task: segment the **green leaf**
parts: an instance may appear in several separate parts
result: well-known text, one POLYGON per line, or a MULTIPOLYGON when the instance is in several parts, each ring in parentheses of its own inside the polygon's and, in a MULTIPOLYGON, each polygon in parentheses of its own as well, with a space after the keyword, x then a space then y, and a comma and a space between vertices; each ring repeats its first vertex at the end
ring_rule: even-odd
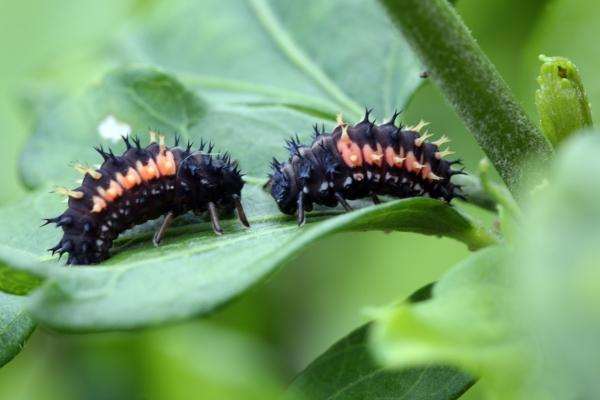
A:
POLYGON ((521 226, 515 232, 514 251, 504 248, 490 248, 480 251, 453 269, 434 287, 432 300, 412 305, 401 305, 385 312, 374 330, 373 347, 380 360, 389 367, 402 367, 444 362, 465 368, 478 376, 491 398, 503 399, 570 399, 595 398, 600 392, 596 372, 599 355, 596 344, 600 331, 600 319, 597 311, 600 276, 597 246, 599 239, 600 207, 597 200, 600 196, 600 184, 590 177, 600 175, 600 161, 595 156, 600 150, 600 135, 594 131, 574 136, 562 146, 547 185, 538 189, 524 209, 521 226))
POLYGON ((5 265, 0 265, 0 291, 11 294, 20 295, 26 295, 32 290, 40 285, 41 279, 24 271, 16 270, 5 265))
POLYGON ((600 243, 600 182, 596 178, 600 173, 600 161, 596 155, 600 152, 600 136, 598 130, 574 136, 562 145, 551 178, 551 183, 540 191, 526 210, 523 231, 518 242, 517 256, 510 270, 517 284, 513 294, 520 306, 515 310, 531 341, 530 348, 535 350, 536 364, 539 375, 530 389, 542 398, 573 399, 597 398, 600 393, 600 385, 597 378, 598 361, 600 356, 597 340, 600 335, 600 315, 597 310, 600 299, 600 276, 598 243, 600 243))
MULTIPOLYGON (((373 229, 398 230, 449 236, 462 241, 475 250, 496 240, 454 208, 432 199, 414 199, 389 203, 378 208, 368 208, 325 221, 327 216, 340 213, 335 209, 309 215, 311 225, 299 230, 293 220, 281 214, 270 197, 260 188, 258 178, 251 178, 243 194, 244 205, 253 227, 250 231, 243 230, 233 221, 224 222, 228 235, 215 237, 207 224, 189 225, 198 220, 188 216, 181 219, 180 227, 170 230, 166 242, 158 249, 152 248, 149 236, 155 225, 150 223, 123 237, 116 245, 116 255, 101 266, 71 269, 59 267, 44 250, 55 244, 61 235, 57 229, 36 227, 42 218, 59 214, 65 206, 46 194, 35 195, 20 204, 0 212, 5 229, 1 233, 0 259, 12 266, 49 279, 33 296, 31 310, 36 319, 57 329, 74 330, 99 330, 132 328, 185 318, 209 312, 240 294, 319 237, 340 231, 373 229)), ((244 171, 253 176, 266 176, 269 158, 283 153, 282 140, 293 132, 303 132, 302 137, 310 137, 308 128, 315 120, 315 116, 303 107, 291 107, 268 103, 259 107, 207 90, 202 98, 188 90, 174 77, 154 68, 134 68, 116 69, 80 98, 60 104, 41 119, 23 157, 23 174, 30 185, 46 187, 53 183, 71 184, 78 178, 75 172, 66 172, 65 164, 72 159, 94 165, 98 161, 90 146, 119 140, 118 134, 133 131, 146 131, 149 127, 168 133, 170 141, 175 131, 198 143, 200 137, 212 140, 239 160, 244 171)), ((297 75, 297 68, 272 60, 273 65, 285 66, 297 75)), ((277 70, 269 75, 275 80, 285 72, 277 70)), ((166 37, 162 34, 149 43, 160 43, 166 37)), ((186 29, 199 29, 195 19, 186 29)), ((213 67, 215 72, 228 69, 213 67)), ((247 37, 252 37, 250 28, 247 37)))
MULTIPOLYGON (((384 311, 373 329, 372 344, 375 354, 384 366, 391 368, 402 368, 433 364, 453 365, 465 369, 475 375, 483 377, 489 387, 507 386, 508 377, 515 378, 522 371, 519 367, 522 338, 507 311, 511 307, 509 292, 510 281, 503 266, 507 256, 507 250, 502 247, 492 247, 478 252, 452 269, 434 286, 432 299, 414 304, 402 304, 384 311)), ((519 386, 513 378, 513 385, 505 390, 506 398, 512 398, 511 388, 519 386)))
POLYGON ((542 55, 539 59, 543 62, 537 80, 540 87, 536 92, 535 100, 543 132, 555 147, 575 132, 584 128, 592 127, 591 107, 584 88, 579 71, 576 65, 568 59, 563 57, 547 57, 542 55))
POLYGON ((124 51, 130 61, 148 63, 161 66, 212 92, 215 98, 225 103, 243 103, 259 106, 270 103, 320 113, 334 114, 341 111, 358 118, 364 106, 372 107, 389 116, 395 107, 401 107, 420 83, 420 68, 405 42, 393 33, 390 23, 381 8, 366 0, 347 0, 288 2, 264 0, 232 1, 209 0, 198 3, 181 1, 166 3, 123 39, 124 51), (352 23, 330 23, 333 21, 352 21, 352 23))
POLYGON ((205 102, 195 98, 178 83, 156 71, 124 70, 111 74, 87 95, 51 110, 41 118, 21 161, 22 176, 30 187, 42 187, 51 183, 67 183, 65 165, 74 160, 96 162, 90 146, 113 144, 98 134, 99 124, 111 115, 130 126, 134 132, 145 133, 151 126, 172 137, 176 132, 196 142, 201 138, 214 141, 218 147, 231 152, 246 173, 256 177, 266 176, 271 156, 284 156, 283 139, 298 133, 301 139, 309 140, 314 123, 326 123, 330 129, 338 111, 351 121, 358 119, 364 106, 373 107, 379 120, 391 115, 395 108, 402 109, 420 84, 420 66, 404 41, 395 34, 382 9, 366 0, 342 1, 269 2, 265 0, 209 0, 201 2, 176 1, 164 3, 117 40, 117 47, 125 47, 114 56, 126 63, 141 63, 163 69, 201 95, 205 102), (337 20, 353 20, 352 24, 330 24, 337 20))
POLYGON ((20 352, 24 343, 35 328, 35 324, 25 312, 24 309, 27 299, 24 297, 12 295, 0 292, 0 367, 6 364, 20 352))
MULTIPOLYGON (((309 399, 313 400, 326 399, 370 399, 374 398, 397 399, 457 399, 474 384, 474 379, 466 374, 450 367, 434 365, 393 370, 382 368, 373 357, 370 351, 368 340, 371 323, 359 328, 336 343, 299 374, 292 383, 285 398, 290 399, 309 399)), ((411 296, 409 301, 414 302, 427 300, 431 295, 432 285, 428 285, 411 296)))
POLYGON ((70 162, 79 161, 93 165, 99 162, 98 157, 92 147, 98 145, 114 146, 116 142, 122 148, 121 136, 133 132, 141 132, 145 135, 149 128, 170 133, 170 141, 176 131, 189 138, 189 130, 207 113, 207 105, 196 95, 188 90, 174 78, 158 70, 151 68, 127 68, 113 71, 104 78, 101 83, 93 86, 80 99, 66 101, 51 109, 41 118, 31 139, 21 158, 22 175, 28 185, 34 187, 58 184, 73 186, 77 179, 81 180, 81 176, 67 166, 70 162))
MULTIPOLYGON (((0 211, 0 220, 6 221, 0 258, 11 265, 48 279, 32 296, 31 310, 36 319, 57 329, 87 331, 141 327, 207 313, 239 295, 316 239, 335 232, 372 229, 399 230, 454 237, 475 249, 496 242, 492 236, 454 208, 430 199, 409 199, 330 218, 340 210, 317 211, 309 216, 310 224, 301 229, 277 210, 273 201, 260 187, 272 156, 284 156, 283 139, 298 131, 302 139, 308 140, 315 121, 332 126, 335 113, 341 110, 352 118, 360 113, 358 102, 377 107, 381 116, 404 104, 418 85, 419 68, 402 40, 388 30, 390 25, 380 9, 363 0, 350 4, 339 0, 334 2, 272 3, 258 1, 209 1, 201 3, 169 3, 122 38, 127 60, 155 64, 175 74, 168 74, 156 68, 130 67, 113 71, 80 98, 66 101, 42 116, 22 159, 22 173, 29 186, 46 188, 53 184, 73 185, 78 176, 64 167, 70 160, 97 164, 91 145, 111 145, 121 132, 146 132, 149 127, 166 133, 171 144, 175 132, 198 143, 201 138, 214 141, 220 149, 230 151, 249 175, 243 201, 253 227, 249 231, 241 229, 235 221, 225 221, 226 236, 215 238, 208 225, 190 216, 183 217, 159 249, 152 247, 149 238, 156 223, 147 224, 122 237, 116 244, 114 257, 98 267, 62 268, 43 250, 58 242, 60 232, 51 228, 37 229, 38 219, 59 214, 65 206, 45 194, 34 195, 19 205, 0 211), (357 24, 330 28, 323 23, 341 15, 358 20, 357 24), (197 89, 192 92, 181 84, 181 80, 197 89), (197 15, 211 15, 199 24, 197 15), (354 38, 352 47, 347 45, 348 36, 354 38), (372 63, 373 56, 386 62, 372 63)), ((124 148, 118 143, 115 153, 124 148)))
POLYGON ((46 276, 47 280, 32 296, 31 311, 36 320, 58 329, 81 331, 133 328, 186 318, 207 313, 242 293, 302 250, 310 243, 326 235, 344 231, 397 230, 448 236, 464 242, 473 249, 491 244, 496 240, 455 208, 436 200, 421 198, 398 200, 340 215, 341 211, 330 209, 309 214, 308 225, 299 229, 294 218, 282 215, 271 198, 259 185, 247 184, 243 192, 243 201, 252 226, 248 231, 233 220, 222 221, 226 235, 216 238, 207 222, 199 222, 196 217, 184 216, 168 234, 159 249, 153 246, 150 239, 156 223, 150 223, 122 236, 115 246, 115 255, 100 266, 65 268, 44 251, 60 239, 60 231, 51 227, 38 228, 40 217, 58 213, 63 206, 46 193, 33 195, 17 205, 0 210, 0 220, 7 221, 0 232, 0 260, 35 274, 46 276))
POLYGON ((384 369, 374 360, 369 351, 368 340, 369 324, 353 332, 335 344, 312 363, 293 381, 286 398, 291 399, 339 399, 337 400, 384 398, 389 399, 433 399, 438 400, 457 399, 474 384, 473 378, 453 368, 435 365, 397 370, 384 369))

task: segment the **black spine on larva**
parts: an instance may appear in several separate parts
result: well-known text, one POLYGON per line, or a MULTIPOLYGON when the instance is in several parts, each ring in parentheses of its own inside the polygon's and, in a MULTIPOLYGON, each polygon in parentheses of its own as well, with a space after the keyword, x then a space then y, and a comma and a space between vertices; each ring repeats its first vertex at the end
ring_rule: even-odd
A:
POLYGON ((452 169, 452 165, 460 162, 443 159, 451 152, 445 152, 438 147, 439 142, 429 142, 419 133, 420 127, 410 128, 395 125, 398 112, 388 122, 378 125, 369 118, 370 109, 366 111, 364 119, 354 126, 341 123, 329 134, 315 126, 313 142, 309 145, 302 145, 297 138, 290 139, 286 146, 290 154, 288 161, 283 163, 273 159, 270 178, 271 192, 281 211, 287 214, 296 214, 300 203, 305 211, 311 211, 313 204, 336 206, 342 201, 363 198, 374 195, 387 195, 399 198, 426 196, 450 202, 455 197, 462 197, 459 186, 451 182, 451 176, 464 172, 452 169), (353 154, 361 157, 353 158, 354 162, 349 159, 353 154))
POLYGON ((46 219, 46 224, 54 223, 63 229, 64 235, 58 244, 49 250, 54 254, 68 253, 67 264, 93 264, 109 258, 112 242, 125 230, 149 220, 155 219, 169 212, 178 215, 191 211, 198 213, 206 211, 209 202, 213 202, 224 215, 234 211, 234 196, 240 196, 243 182, 237 163, 227 155, 212 155, 213 144, 202 143, 199 150, 193 150, 190 142, 185 148, 160 146, 155 142, 142 149, 138 138, 124 138, 126 149, 122 155, 115 155, 111 149, 95 148, 104 160, 100 168, 86 173, 81 186, 70 192, 67 210, 58 217, 46 219), (111 184, 119 183, 119 178, 124 179, 129 173, 141 179, 129 188, 119 185, 123 193, 111 201, 104 200, 105 208, 94 212, 94 197, 102 198, 99 191, 109 189, 111 184), (150 165, 159 165, 159 154, 172 153, 175 166, 174 174, 166 173, 146 181, 138 171, 150 165))

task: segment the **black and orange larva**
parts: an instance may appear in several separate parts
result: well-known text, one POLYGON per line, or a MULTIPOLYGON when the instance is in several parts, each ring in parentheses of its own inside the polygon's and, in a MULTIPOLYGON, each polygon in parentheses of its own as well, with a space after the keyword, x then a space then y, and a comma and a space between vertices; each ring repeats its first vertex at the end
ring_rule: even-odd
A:
POLYGON ((122 232, 131 227, 165 215, 164 221, 154 236, 154 244, 158 246, 174 217, 190 211, 197 213, 208 211, 214 232, 219 235, 223 233, 219 221, 219 213, 232 213, 235 208, 240 220, 245 226, 249 225, 242 207, 240 195, 244 183, 236 161, 232 161, 228 153, 212 155, 213 145, 202 142, 198 150, 193 150, 190 143, 184 148, 177 147, 179 140, 175 138, 175 147, 170 148, 164 145, 164 136, 151 133, 151 142, 146 148, 141 148, 139 139, 123 137, 126 147, 125 152, 120 156, 115 155, 112 150, 105 151, 102 147, 95 148, 105 161, 98 170, 77 164, 76 169, 85 174, 81 187, 73 190, 60 188, 56 191, 68 196, 68 209, 58 217, 46 219, 44 225, 54 223, 63 229, 64 234, 58 245, 48 250, 53 253, 69 253, 67 264, 92 264, 107 259, 113 241, 122 232))
POLYGON ((432 136, 427 132, 421 134, 422 129, 428 124, 422 122, 412 127, 395 126, 398 115, 397 111, 388 122, 378 125, 369 119, 371 110, 366 110, 364 119, 355 125, 346 124, 339 115, 337 125, 330 134, 315 126, 314 141, 308 146, 300 144, 297 137, 286 141, 290 156, 288 162, 282 163, 273 158, 270 179, 271 193, 282 212, 290 215, 297 214, 298 223, 302 225, 305 221, 305 211, 311 211, 314 203, 330 207, 340 204, 348 211, 352 209, 347 201, 371 196, 375 204, 379 202, 378 195, 387 195, 399 198, 426 196, 450 202, 454 197, 462 198, 459 186, 449 180, 453 175, 462 174, 462 170, 452 170, 452 164, 460 164, 460 160, 448 161, 443 158, 454 153, 447 149, 441 151, 440 146, 450 141, 444 136, 433 142, 426 141, 432 136))

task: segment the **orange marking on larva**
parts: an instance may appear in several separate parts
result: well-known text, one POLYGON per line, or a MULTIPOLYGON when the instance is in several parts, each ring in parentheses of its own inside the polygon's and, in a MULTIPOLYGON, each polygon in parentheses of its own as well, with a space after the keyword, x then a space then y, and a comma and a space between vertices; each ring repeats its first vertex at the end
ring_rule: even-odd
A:
POLYGON ((132 182, 138 185, 140 184, 142 180, 140 176, 134 168, 130 167, 126 176, 127 181, 131 183, 132 182))
POLYGON ((358 145, 350 140, 347 141, 342 138, 337 142, 337 148, 341 155, 346 165, 352 168, 362 165, 363 160, 362 153, 358 145))
POLYGON ((352 155, 356 155, 357 159, 356 166, 361 166, 363 162, 362 151, 361 151, 359 146, 355 143, 353 141, 350 145, 350 150, 352 153, 352 155))
POLYGON ((174 175, 176 174, 176 167, 174 157, 171 151, 167 151, 159 154, 156 159, 156 162, 161 175, 165 176, 174 175))
POLYGON ((160 177, 160 173, 157 166, 153 159, 149 159, 147 165, 143 165, 140 160, 136 162, 136 167, 137 171, 141 177, 145 181, 149 181, 160 177))
POLYGON ((113 180, 110 180, 110 185, 107 191, 107 192, 115 197, 119 197, 122 196, 123 192, 123 188, 119 185, 117 181, 113 180))
POLYGON ((363 150, 364 160, 370 165, 375 164, 378 166, 382 166, 382 159, 383 157, 381 144, 377 143, 377 151, 374 151, 371 146, 367 144, 367 145, 363 146, 363 150))
POLYGON ((408 172, 412 172, 415 166, 415 163, 417 163, 416 157, 415 157, 413 152, 411 151, 409 151, 406 156, 406 160, 405 163, 406 169, 408 172))
POLYGON ((119 184, 125 189, 129 189, 133 186, 130 186, 123 175, 120 172, 115 175, 116 180, 120 183, 119 184))
POLYGON ((391 146, 387 146, 385 150, 385 159, 387 163, 389 166, 393 166, 395 165, 395 161, 394 160, 397 156, 397 155, 394 150, 391 146))
POLYGON ((352 168, 358 163, 358 157, 357 155, 352 153, 350 146, 343 146, 341 150, 341 155, 343 160, 346 165, 352 168))
POLYGON ((348 166, 353 168, 358 167, 362 165, 363 161, 362 153, 358 145, 352 142, 349 146, 343 149, 342 153, 342 157, 344 161, 348 166))
POLYGON ((121 173, 117 173, 116 177, 119 183, 122 187, 126 189, 130 189, 140 184, 141 182, 141 178, 134 168, 130 167, 124 177, 121 173))
POLYGON ((111 202, 123 194, 123 189, 115 180, 111 180, 108 188, 105 189, 101 187, 98 187, 97 190, 104 200, 111 202))
POLYGON ((93 207, 91 211, 93 213, 98 213, 105 209, 107 206, 107 202, 106 204, 105 200, 98 196, 93 196, 93 207))
POLYGON ((423 167, 420 172, 423 179, 427 179, 429 175, 432 171, 431 167, 429 163, 426 163, 423 167))
POLYGON ((337 143, 336 147, 337 147, 339 153, 343 153, 344 149, 345 149, 349 148, 350 144, 345 142, 340 139, 337 143))

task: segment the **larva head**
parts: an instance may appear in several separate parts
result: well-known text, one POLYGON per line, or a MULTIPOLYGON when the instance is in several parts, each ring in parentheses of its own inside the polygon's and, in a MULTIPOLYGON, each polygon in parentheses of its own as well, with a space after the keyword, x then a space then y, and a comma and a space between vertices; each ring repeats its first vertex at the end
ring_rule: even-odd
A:
POLYGON ((298 188, 295 182, 295 179, 288 164, 283 165, 274 159, 271 165, 273 170, 270 183, 271 185, 271 195, 275 200, 281 212, 290 215, 295 213, 297 209, 298 188))

